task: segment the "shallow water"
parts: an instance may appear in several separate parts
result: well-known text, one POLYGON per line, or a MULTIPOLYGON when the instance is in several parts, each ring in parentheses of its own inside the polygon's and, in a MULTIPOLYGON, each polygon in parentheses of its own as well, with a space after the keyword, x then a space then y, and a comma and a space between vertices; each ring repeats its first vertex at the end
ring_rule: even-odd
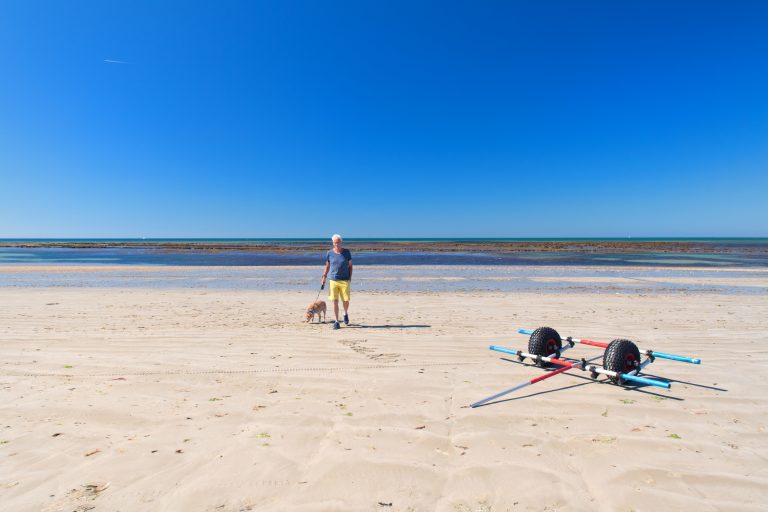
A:
MULTIPOLYGON (((605 293, 670 294, 685 293, 758 294, 768 295, 768 273, 760 270, 734 270, 725 272, 707 269, 607 267, 474 265, 470 266, 388 266, 369 265, 355 268, 353 292, 381 293, 406 292, 479 292, 560 293, 605 293)), ((140 269, 129 266, 118 270, 97 270, 84 272, 38 271, 0 272, 0 287, 152 288, 163 289, 177 288, 190 289, 287 291, 305 291, 310 295, 318 292, 322 266, 253 267, 205 267, 140 269)))
MULTIPOLYGON (((393 266, 426 265, 464 266, 469 265, 569 266, 676 267, 703 267, 768 268, 768 253, 757 252, 689 253, 621 253, 587 252, 376 252, 353 251, 353 257, 356 265, 389 265, 393 266)), ((68 264, 156 265, 177 266, 308 266, 323 265, 325 256, 324 252, 263 253, 246 251, 230 251, 214 252, 203 250, 171 251, 154 248, 24 248, 0 247, 0 265, 19 264, 43 264, 47 265, 68 264)))

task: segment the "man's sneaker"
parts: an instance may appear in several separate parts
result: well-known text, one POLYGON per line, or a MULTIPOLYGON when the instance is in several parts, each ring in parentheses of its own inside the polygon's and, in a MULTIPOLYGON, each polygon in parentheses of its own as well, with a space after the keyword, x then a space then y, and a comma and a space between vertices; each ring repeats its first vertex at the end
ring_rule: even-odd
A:
POLYGON ((340 327, 340 325, 338 321, 335 321, 333 325, 333 329, 336 330, 334 329, 339 329, 340 327))
POLYGON ((349 325, 348 313, 347 315, 345 312, 343 320, 345 325, 349 325))

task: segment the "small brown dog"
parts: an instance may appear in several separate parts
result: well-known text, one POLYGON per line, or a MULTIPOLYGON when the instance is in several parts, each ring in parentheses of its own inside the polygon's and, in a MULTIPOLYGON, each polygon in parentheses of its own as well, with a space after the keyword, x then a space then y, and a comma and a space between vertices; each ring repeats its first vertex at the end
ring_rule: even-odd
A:
POLYGON ((325 301, 319 300, 312 303, 308 306, 305 317, 307 322, 311 322, 316 314, 318 318, 319 323, 322 315, 322 322, 325 323, 325 319, 327 308, 325 301))

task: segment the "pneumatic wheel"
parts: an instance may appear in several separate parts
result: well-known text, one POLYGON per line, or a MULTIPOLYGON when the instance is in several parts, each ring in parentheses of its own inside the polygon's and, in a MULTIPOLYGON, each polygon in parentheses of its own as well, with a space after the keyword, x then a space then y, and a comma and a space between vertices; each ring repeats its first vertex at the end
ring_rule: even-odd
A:
MULTIPOLYGON (((629 340, 625 339, 615 339, 607 346, 604 354, 603 365, 605 369, 621 373, 628 373, 634 370, 639 370, 640 360, 640 353, 636 344, 629 340)), ((620 379, 617 377, 609 377, 613 383, 618 384, 620 379)))
MULTIPOLYGON (((535 355, 560 357, 562 345, 562 339, 557 331, 548 327, 538 327, 531 335, 529 339, 528 352, 535 355)), ((542 361, 537 364, 543 368, 550 365, 542 361)))

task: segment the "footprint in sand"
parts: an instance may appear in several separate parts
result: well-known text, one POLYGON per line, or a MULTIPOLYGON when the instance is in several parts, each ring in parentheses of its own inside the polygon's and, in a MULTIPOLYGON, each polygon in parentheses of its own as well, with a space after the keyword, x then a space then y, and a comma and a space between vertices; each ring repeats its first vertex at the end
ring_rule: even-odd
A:
POLYGON ((350 348, 357 353, 363 355, 369 359, 379 362, 389 363, 396 362, 402 355, 395 353, 376 353, 376 349, 364 345, 368 342, 365 338, 360 340, 339 340, 339 343, 350 348))

